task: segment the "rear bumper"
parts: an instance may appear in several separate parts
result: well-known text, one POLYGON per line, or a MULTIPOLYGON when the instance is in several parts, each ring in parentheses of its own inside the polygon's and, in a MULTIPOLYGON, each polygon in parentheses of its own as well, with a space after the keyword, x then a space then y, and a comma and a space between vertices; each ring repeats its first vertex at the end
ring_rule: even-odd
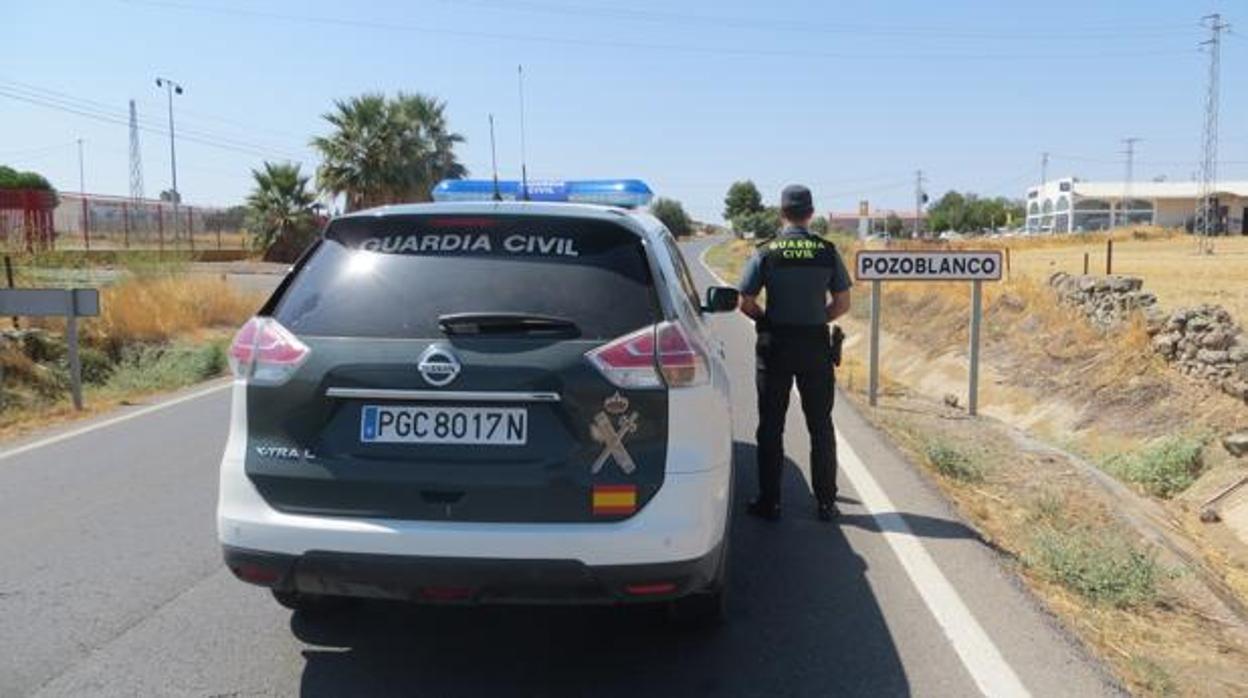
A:
POLYGON ((295 556, 314 551, 415 557, 542 560, 571 560, 588 566, 605 566, 677 562, 699 558, 716 548, 725 536, 729 504, 731 466, 696 473, 670 474, 654 497, 635 515, 623 521, 596 523, 504 523, 400 520, 300 515, 281 512, 265 502, 242 471, 241 464, 233 466, 227 462, 223 466, 218 514, 218 537, 223 546, 295 556))
POLYGON ((669 599, 712 588, 721 581, 722 544, 701 557, 685 561, 642 565, 592 566, 572 560, 481 559, 382 555, 313 551, 298 556, 224 547, 225 564, 242 580, 279 590, 353 597, 398 599, 434 603, 611 603, 669 599))

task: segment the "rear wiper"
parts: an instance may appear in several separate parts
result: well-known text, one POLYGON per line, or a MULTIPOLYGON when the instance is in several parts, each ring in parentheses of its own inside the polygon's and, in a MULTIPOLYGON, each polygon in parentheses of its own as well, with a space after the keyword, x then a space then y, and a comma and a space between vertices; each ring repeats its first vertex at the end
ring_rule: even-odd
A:
POLYGON ((503 335, 516 334, 565 337, 564 338, 580 336, 580 329, 574 322, 565 318, 522 313, 488 312, 473 312, 441 315, 438 319, 439 328, 447 335, 503 335))

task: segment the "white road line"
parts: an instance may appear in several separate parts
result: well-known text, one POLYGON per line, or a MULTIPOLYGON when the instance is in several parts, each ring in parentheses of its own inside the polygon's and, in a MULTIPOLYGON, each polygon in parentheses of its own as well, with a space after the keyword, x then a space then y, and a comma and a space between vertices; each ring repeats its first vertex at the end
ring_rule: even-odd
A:
MULTIPOLYGON (((836 437, 840 470, 844 473, 912 583, 981 692, 987 696, 1030 696, 1029 692, 931 556, 851 446, 838 432, 836 437)), ((699 256, 700 264, 721 284, 728 285, 706 262, 709 245, 699 256)))
POLYGON ((937 621, 982 693, 987 696, 1029 696, 1026 688, 927 551, 849 443, 837 432, 838 462, 865 508, 869 512, 921 597, 937 621))
POLYGON ((0 460, 4 460, 41 448, 74 438, 101 429, 113 426, 151 413, 210 395, 231 387, 232 382, 224 382, 207 388, 135 410, 118 416, 64 432, 0 452, 0 460))

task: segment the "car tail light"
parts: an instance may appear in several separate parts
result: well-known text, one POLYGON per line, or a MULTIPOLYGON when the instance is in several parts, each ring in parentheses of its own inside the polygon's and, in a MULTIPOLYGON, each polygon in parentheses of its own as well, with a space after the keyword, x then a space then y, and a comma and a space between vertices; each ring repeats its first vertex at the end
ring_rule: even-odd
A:
POLYGON ((588 353, 587 358, 612 384, 622 388, 683 387, 702 384, 708 380, 709 374, 706 358, 678 323, 664 322, 637 331, 616 339, 588 353))
POLYGON ((587 358, 612 384, 622 388, 646 388, 661 387, 663 383, 656 366, 655 343, 656 326, 649 326, 616 339, 588 353, 587 358))
POLYGON ((253 584, 264 586, 272 586, 278 583, 283 575, 283 570, 254 562, 244 562, 229 566, 231 570, 238 579, 253 584))
POLYGON ((678 323, 665 322, 657 325, 657 359, 660 370, 668 387, 683 387, 704 384, 710 379, 707 360, 704 354, 678 323))
POLYGON ((632 584, 624 586, 625 593, 635 596, 649 596, 670 594, 676 591, 677 587, 676 583, 672 582, 656 582, 654 583, 632 584))
POLYGON ((285 382, 303 362, 311 351, 308 347, 274 319, 265 317, 253 317, 237 332, 229 351, 229 360, 235 376, 256 384, 275 385, 285 382))

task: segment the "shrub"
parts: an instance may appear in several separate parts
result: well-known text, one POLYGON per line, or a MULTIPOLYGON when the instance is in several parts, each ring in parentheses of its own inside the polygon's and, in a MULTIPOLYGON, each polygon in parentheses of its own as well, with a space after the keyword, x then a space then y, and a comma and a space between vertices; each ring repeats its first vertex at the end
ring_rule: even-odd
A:
POLYGON ((731 220, 734 231, 739 234, 750 233, 759 238, 773 237, 778 234, 781 228, 781 222, 779 210, 775 208, 768 208, 760 211, 741 214, 731 220))
POLYGON ((651 213, 662 222, 675 237, 683 237, 689 235, 692 231, 692 224, 681 203, 677 200, 659 197, 651 206, 651 213))
POLYGON ((1035 536, 1023 560, 1046 577, 1095 602, 1122 608, 1138 606, 1155 601, 1164 572, 1151 553, 1141 550, 1121 537, 1083 528, 1059 530, 1045 526, 1035 536))
POLYGON ((1202 439, 1182 437, 1172 437, 1163 440, 1141 451, 1119 454, 1111 457, 1104 462, 1103 468, 1123 480, 1137 484, 1150 494, 1163 498, 1169 498, 1185 490, 1196 480, 1202 468, 1201 454, 1205 445, 1202 439))
POLYGON ((970 455, 958 449, 943 443, 937 443, 926 446, 925 454, 929 462, 941 475, 965 482, 978 482, 984 479, 984 466, 970 455))
POLYGON ((93 347, 81 346, 79 352, 79 359, 83 384, 105 384, 113 371, 114 366, 107 353, 93 347))
POLYGON ((123 352, 122 359, 107 382, 108 388, 123 392, 144 392, 174 389, 221 375, 226 367, 225 349, 221 343, 215 343, 203 346, 175 345, 170 346, 142 345, 129 348, 123 352))

